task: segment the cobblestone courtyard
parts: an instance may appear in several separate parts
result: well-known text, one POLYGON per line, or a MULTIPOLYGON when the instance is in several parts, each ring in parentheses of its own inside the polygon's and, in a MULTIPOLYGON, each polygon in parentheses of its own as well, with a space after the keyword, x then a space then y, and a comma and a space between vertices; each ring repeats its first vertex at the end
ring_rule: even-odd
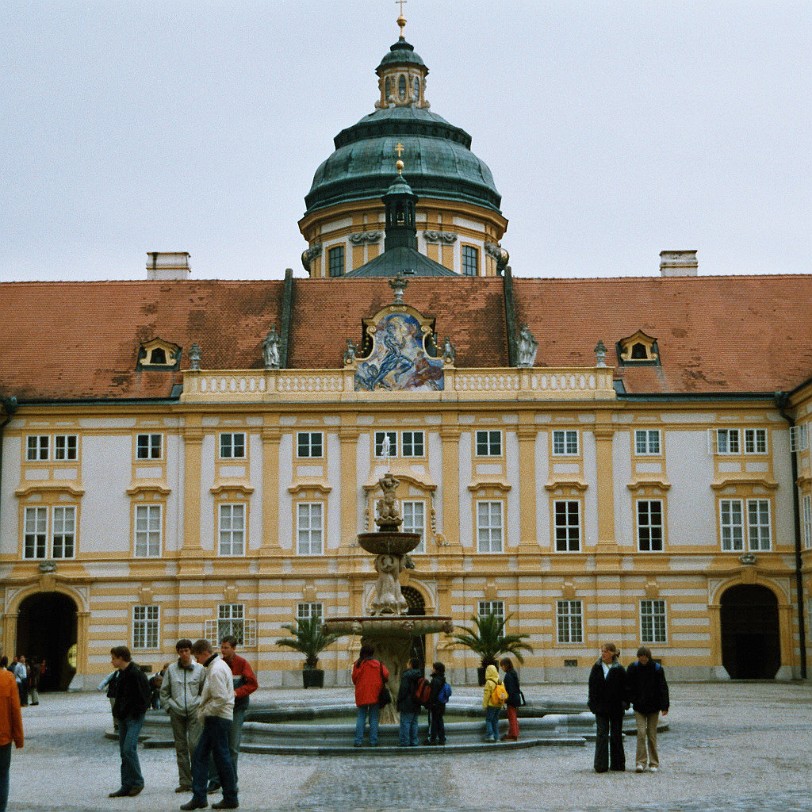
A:
MULTIPOLYGON (((499 745, 488 752, 433 758, 433 750, 421 748, 408 756, 390 757, 364 749, 352 757, 269 756, 243 753, 240 758, 241 810, 381 810, 389 808, 435 810, 600 810, 605 808, 676 810, 812 810, 812 685, 771 683, 687 684, 672 684, 671 730, 660 735, 661 773, 595 774, 591 768, 593 747, 543 747, 512 751, 499 745)), ((27 747, 13 753, 9 810, 174 810, 190 796, 173 794, 178 779, 172 749, 143 749, 140 756, 147 787, 138 798, 108 799, 106 793, 118 787, 118 745, 102 735, 109 726, 109 704, 100 694, 44 694, 40 706, 23 709, 27 747)), ((585 686, 524 686, 527 695, 557 699, 585 700, 585 686)), ((302 691, 274 691, 273 702, 302 697, 302 691)), ((633 765, 634 739, 626 737, 627 761, 633 765)), ((477 690, 460 688, 455 693, 473 696, 477 690)), ((272 699, 270 694, 260 690, 258 697, 272 699)), ((345 692, 329 689, 337 697, 345 692)))

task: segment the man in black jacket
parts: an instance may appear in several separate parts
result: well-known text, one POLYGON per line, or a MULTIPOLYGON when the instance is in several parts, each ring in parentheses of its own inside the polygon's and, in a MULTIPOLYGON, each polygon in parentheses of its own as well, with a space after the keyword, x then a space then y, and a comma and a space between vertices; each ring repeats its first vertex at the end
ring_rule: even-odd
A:
POLYGON ((657 727, 660 711, 664 717, 669 713, 669 693, 664 671, 661 665, 653 661, 650 649, 642 645, 637 652, 637 661, 630 664, 627 670, 627 687, 630 700, 634 708, 637 733, 636 772, 645 772, 647 765, 651 772, 659 772, 659 760, 657 748, 657 727))
POLYGON ((112 798, 138 795, 143 789, 144 783, 137 751, 138 739, 150 701, 151 691, 147 678, 141 668, 132 661, 130 650, 125 646, 116 646, 111 649, 111 660, 113 667, 119 671, 115 701, 113 707, 113 716, 118 722, 118 726, 121 762, 121 787, 108 795, 112 798))

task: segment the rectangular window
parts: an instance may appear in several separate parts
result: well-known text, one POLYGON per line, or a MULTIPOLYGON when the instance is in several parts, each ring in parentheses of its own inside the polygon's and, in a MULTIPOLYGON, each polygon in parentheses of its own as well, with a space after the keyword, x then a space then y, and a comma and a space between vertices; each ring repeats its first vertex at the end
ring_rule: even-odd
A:
POLYGON ((221 504, 219 508, 219 556, 241 556, 245 554, 245 504, 221 504))
POLYGON ((157 557, 161 556, 162 538, 162 505, 137 505, 135 511, 135 557, 157 557))
POLYGON ((580 550, 580 538, 581 534, 580 519, 580 502, 576 500, 567 500, 565 501, 554 501, 554 508, 555 532, 556 551, 563 552, 576 552, 580 550))
POLYGON ((503 601, 493 600, 484 600, 478 602, 478 609, 477 614, 480 619, 491 615, 497 618, 500 622, 504 622, 505 618, 505 609, 503 601))
POLYGON ((244 459, 246 455, 246 435, 241 432, 237 433, 224 433, 220 434, 220 459, 244 459))
POLYGON ((480 553, 493 553, 502 552, 503 525, 502 518, 502 503, 498 501, 479 501, 477 505, 477 548, 480 553))
POLYGON ((148 460, 161 459, 162 455, 162 434, 138 434, 136 440, 136 458, 142 460, 148 460))
POLYGON ((657 429, 646 429, 644 430, 635 430, 635 454, 643 456, 648 455, 660 455, 660 431, 657 429))
POLYGON ((463 245, 462 248, 462 267, 464 276, 478 276, 479 256, 479 252, 476 247, 463 245))
POLYGON ((49 435, 32 435, 27 437, 26 450, 26 461, 43 461, 49 459, 49 435))
POLYGON ((299 555, 323 555, 323 507, 321 503, 298 503, 297 508, 297 551, 299 555))
POLYGON ((717 452, 720 454, 736 454, 740 453, 739 429, 717 429, 717 452))
POLYGON ((345 249, 343 245, 339 245, 329 249, 328 253, 329 277, 340 277, 344 275, 345 265, 345 249))
POLYGON ((421 537, 419 544, 413 551, 415 553, 425 553, 425 539, 424 535, 425 527, 425 503, 422 501, 404 501, 402 503, 402 514, 403 520, 402 531, 409 532, 419 533, 421 537))
POLYGON ((806 549, 812 549, 812 496, 807 494, 803 496, 802 502, 803 518, 803 531, 804 545, 806 549))
POLYGON ((404 457, 423 457, 425 454, 424 439, 424 431, 404 431, 402 434, 402 451, 404 457))
POLYGON ((300 458, 323 458, 323 436, 322 432, 297 432, 297 456, 300 458))
POLYGON ((481 430, 476 431, 476 456, 501 456, 502 452, 502 438, 501 431, 481 430))
POLYGON ((663 550, 663 508, 661 500, 639 500, 637 504, 637 522, 638 550, 647 552, 663 550))
POLYGON ((720 500, 720 521, 722 549, 726 551, 744 551, 744 532, 742 500, 720 500))
POLYGON ((749 549, 753 551, 766 551, 771 549, 770 510, 769 500, 757 499, 747 500, 748 520, 748 535, 749 549))
POLYGON ((647 644, 658 643, 663 644, 667 642, 666 627, 666 615, 665 600, 642 600, 640 605, 641 619, 641 641, 647 644))
POLYGON ((52 557, 56 559, 74 558, 75 548, 75 538, 76 508, 72 506, 53 507, 52 557))
POLYGON ((765 429, 745 429, 744 433, 745 447, 744 449, 746 454, 767 454, 767 433, 765 429))
POLYGON ((78 439, 77 435, 56 435, 54 438, 54 459, 60 461, 72 461, 78 459, 78 439))
POLYGON ((804 424, 802 425, 797 425, 790 428, 790 450, 793 452, 799 452, 808 449, 808 426, 804 424))
POLYGON ((154 649, 159 648, 159 617, 160 607, 153 605, 133 606, 132 646, 133 650, 154 649))
POLYGON ((48 509, 44 507, 25 508, 24 525, 24 544, 23 557, 27 559, 42 559, 46 558, 47 542, 47 527, 48 509))
POLYGON ((582 602, 578 600, 563 600, 557 602, 557 643, 562 644, 583 644, 583 629, 582 602))
POLYGON ((379 431, 375 433, 375 457, 383 457, 385 449, 388 452, 388 457, 395 457, 398 455, 397 432, 393 431, 379 431), (388 449, 385 448, 385 441, 388 437, 389 442, 388 449))
POLYGON ((245 612, 243 604, 222 604, 218 606, 217 631, 217 642, 228 636, 233 636, 237 639, 238 645, 243 645, 245 641, 245 612))
POLYGON ((306 602, 297 604, 296 615, 297 622, 323 618, 323 604, 318 602, 306 602))
POLYGON ((553 430, 553 455, 573 456, 579 454, 578 445, 578 430, 553 430))

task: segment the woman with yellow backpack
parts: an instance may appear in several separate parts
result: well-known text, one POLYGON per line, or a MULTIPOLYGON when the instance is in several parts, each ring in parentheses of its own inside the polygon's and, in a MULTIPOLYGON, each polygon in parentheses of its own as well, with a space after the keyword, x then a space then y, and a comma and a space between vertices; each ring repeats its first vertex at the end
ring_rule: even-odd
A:
POLYGON ((495 664, 490 664, 486 668, 482 707, 486 710, 485 729, 485 742, 495 742, 499 740, 499 734, 498 725, 500 712, 506 701, 508 695, 506 689, 499 679, 498 669, 495 664))

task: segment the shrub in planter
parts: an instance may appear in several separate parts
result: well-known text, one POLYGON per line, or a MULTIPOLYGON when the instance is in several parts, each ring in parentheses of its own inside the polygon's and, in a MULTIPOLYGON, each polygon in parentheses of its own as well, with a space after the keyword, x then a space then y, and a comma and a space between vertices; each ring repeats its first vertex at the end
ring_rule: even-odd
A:
POLYGON ((274 643, 279 646, 291 648, 304 654, 305 658, 303 674, 303 687, 323 687, 324 679, 324 671, 317 668, 320 653, 336 641, 341 635, 323 632, 323 620, 319 616, 307 619, 303 619, 291 624, 285 624, 282 628, 290 632, 292 636, 278 639, 274 643))
POLYGON ((496 615, 489 614, 482 616, 475 615, 472 617, 473 627, 461 626, 462 631, 451 635, 457 644, 470 649, 480 658, 480 666, 478 670, 478 683, 484 686, 486 666, 498 664, 499 655, 513 655, 520 663, 524 663, 522 652, 534 653, 532 647, 527 641, 529 634, 509 635, 505 633, 505 627, 510 616, 503 619, 496 615))

